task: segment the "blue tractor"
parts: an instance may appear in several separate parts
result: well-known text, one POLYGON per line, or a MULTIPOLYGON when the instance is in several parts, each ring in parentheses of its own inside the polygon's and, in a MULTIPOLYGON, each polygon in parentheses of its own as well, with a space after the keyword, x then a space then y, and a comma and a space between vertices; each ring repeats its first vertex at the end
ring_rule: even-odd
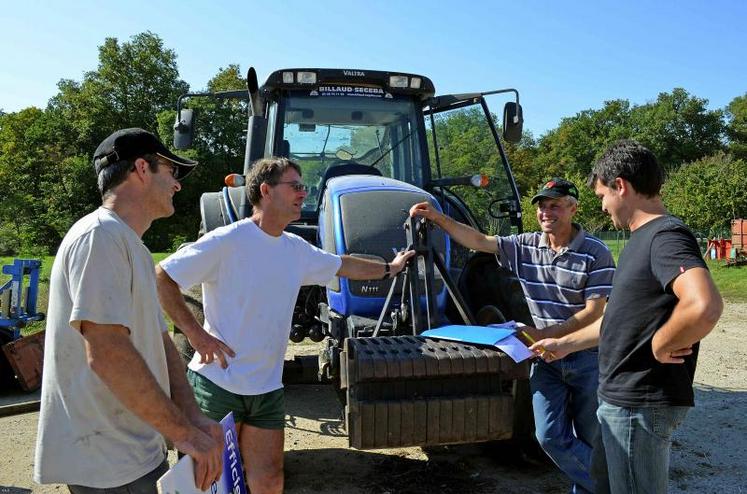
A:
MULTIPOLYGON (((299 220, 287 229, 327 251, 392 261, 396 251, 413 247, 418 254, 403 275, 393 280, 355 281, 336 279, 325 288, 305 287, 300 291, 288 337, 297 343, 307 337, 324 343, 317 357, 287 362, 285 378, 309 373, 336 385, 344 405, 350 445, 360 449, 469 442, 528 437, 531 420, 528 397, 528 368, 495 349, 438 341, 419 336, 424 330, 448 324, 486 324, 507 319, 532 324, 518 281, 493 256, 471 252, 453 242, 440 230, 408 218, 407 210, 416 202, 427 201, 462 223, 503 235, 522 232, 520 200, 499 131, 487 104, 488 95, 511 95, 503 110, 502 138, 513 143, 521 139, 523 118, 516 89, 437 96, 432 81, 425 76, 396 72, 302 68, 275 71, 260 87, 254 69, 248 69, 247 90, 183 95, 178 101, 174 137, 176 149, 190 148, 195 138, 194 110, 187 107, 188 100, 199 97, 244 99, 248 112, 244 174, 256 160, 266 156, 286 156, 300 165, 309 191, 299 220), (453 169, 448 121, 463 118, 482 123, 481 135, 491 141, 492 149, 468 176, 448 176, 446 170, 453 169), (488 162, 496 166, 488 178, 477 171, 488 162), (478 205, 490 213, 477 218, 469 204, 478 205)), ((204 193, 201 198, 201 233, 252 215, 243 186, 227 186, 221 191, 204 193)), ((199 319, 202 311, 199 287, 185 294, 199 319)), ((175 327, 176 344, 189 356, 188 342, 175 327)))

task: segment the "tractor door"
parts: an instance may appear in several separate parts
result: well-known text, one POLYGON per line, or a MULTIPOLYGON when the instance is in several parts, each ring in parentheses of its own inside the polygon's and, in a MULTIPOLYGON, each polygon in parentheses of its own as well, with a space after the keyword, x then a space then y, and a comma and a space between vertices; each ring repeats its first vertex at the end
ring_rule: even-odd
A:
MULTIPOLYGON (((424 110, 425 123, 428 137, 428 150, 431 169, 431 191, 442 203, 444 211, 456 220, 469 225, 489 235, 508 235, 522 233, 522 220, 519 195, 503 143, 485 97, 493 92, 442 96, 433 98, 424 110), (489 183, 484 187, 469 185, 439 185, 439 179, 477 175, 488 175, 489 183)), ((452 241, 451 258, 451 273, 471 310, 481 319, 480 314, 487 314, 488 319, 478 321, 483 324, 494 322, 498 319, 514 320, 532 324, 523 293, 517 279, 496 255, 472 252, 452 241)), ((505 140, 518 141, 521 136, 521 108, 517 102, 507 102, 504 112, 502 133, 505 140)))
MULTIPOLYGON (((522 232, 521 212, 518 192, 507 156, 485 96, 493 93, 475 93, 471 94, 449 95, 432 98, 424 112, 432 179, 480 174, 490 177, 490 183, 485 187, 475 187, 470 185, 434 186, 431 190, 451 207, 455 218, 478 228, 485 233, 505 235, 522 232)), ((504 139, 514 139, 521 136, 521 111, 518 103, 509 102, 504 110, 504 139)))

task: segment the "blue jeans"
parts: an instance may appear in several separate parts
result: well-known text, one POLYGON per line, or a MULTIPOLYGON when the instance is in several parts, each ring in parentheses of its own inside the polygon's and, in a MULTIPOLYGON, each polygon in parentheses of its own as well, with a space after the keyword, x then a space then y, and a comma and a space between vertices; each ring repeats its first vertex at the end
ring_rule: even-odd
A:
POLYGON ((573 353, 562 359, 549 364, 539 359, 531 365, 530 383, 537 440, 542 448, 561 470, 569 477, 573 484, 571 492, 593 492, 593 486, 589 472, 593 440, 598 432, 598 424, 596 415, 598 378, 598 353, 596 348, 573 353))
POLYGON ((94 488, 77 485, 68 485, 68 489, 71 494, 157 494, 158 491, 156 486, 159 478, 168 471, 169 467, 167 460, 164 460, 156 469, 139 478, 125 485, 111 488, 94 488))
POLYGON ((672 434, 684 419, 689 409, 687 406, 661 406, 632 408, 613 405, 601 400, 597 413, 600 424, 601 443, 604 450, 604 455, 595 455, 595 459, 606 461, 608 484, 602 479, 597 478, 597 464, 594 473, 599 492, 607 492, 619 494, 667 493, 667 488, 672 434))

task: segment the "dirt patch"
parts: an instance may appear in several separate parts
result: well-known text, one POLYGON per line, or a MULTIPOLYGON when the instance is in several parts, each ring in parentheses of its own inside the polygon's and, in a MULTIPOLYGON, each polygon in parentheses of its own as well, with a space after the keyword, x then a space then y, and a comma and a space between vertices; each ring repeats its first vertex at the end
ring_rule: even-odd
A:
MULTIPOLYGON (((286 467, 286 493, 368 494, 437 492, 442 493, 559 493, 567 492, 569 483, 549 461, 522 456, 511 444, 483 444, 427 448, 407 448, 371 451, 356 451, 348 448, 341 409, 331 386, 301 385, 287 388, 286 467)), ((724 315, 715 330, 702 343, 695 383, 697 404, 676 434, 673 448, 669 492, 747 493, 747 475, 743 472, 747 449, 747 342, 743 335, 747 312, 747 303, 727 303, 724 315)), ((0 444, 0 494, 19 492, 58 493, 67 491, 61 486, 41 486, 33 484, 31 477, 38 412, 0 418, 0 430, 4 439, 0 444)), ((293 349, 302 353, 309 349, 303 346, 293 349)))

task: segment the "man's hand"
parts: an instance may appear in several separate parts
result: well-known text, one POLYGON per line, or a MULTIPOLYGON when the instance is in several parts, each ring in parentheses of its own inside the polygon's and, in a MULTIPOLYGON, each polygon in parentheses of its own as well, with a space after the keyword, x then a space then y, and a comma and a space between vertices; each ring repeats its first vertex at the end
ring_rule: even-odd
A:
POLYGON ((407 261, 415 255, 415 250, 409 250, 411 251, 398 252, 395 257, 390 264, 390 277, 393 277, 399 273, 405 268, 407 261))
POLYGON ((688 347, 672 351, 666 351, 661 348, 656 349, 653 340, 652 342, 652 351, 655 358, 658 362, 665 364, 680 364, 685 362, 684 357, 693 353, 692 347, 688 347))
POLYGON ((189 417, 191 423, 196 427, 211 437, 216 441, 222 444, 223 442, 223 429, 221 424, 211 419, 200 412, 189 417))
POLYGON ((546 333, 532 326, 521 326, 517 331, 516 335, 520 337, 527 345, 530 345, 546 336, 546 333), (527 333, 532 340, 527 339, 522 333, 527 333))
POLYGON ((207 434, 196 427, 192 427, 189 435, 183 440, 174 441, 174 445, 179 451, 192 457, 194 461, 195 485, 199 490, 204 491, 209 489, 211 484, 219 479, 222 473, 222 464, 223 442, 220 436, 217 441, 211 434, 207 434))
POLYGON ((540 357, 546 362, 550 362, 562 359, 573 351, 570 345, 564 343, 562 339, 550 338, 546 338, 538 341, 529 347, 529 350, 533 352, 540 357))
POLYGON ((430 202, 426 201, 414 205, 410 208, 409 215, 412 217, 419 216, 435 222, 435 219, 440 216, 441 213, 435 210, 432 206, 430 202))
POLYGON ((190 344, 200 356, 200 363, 209 364, 218 359, 222 368, 227 368, 228 364, 226 356, 235 357, 235 352, 226 344, 203 329, 202 331, 195 331, 190 335, 186 335, 190 344))

